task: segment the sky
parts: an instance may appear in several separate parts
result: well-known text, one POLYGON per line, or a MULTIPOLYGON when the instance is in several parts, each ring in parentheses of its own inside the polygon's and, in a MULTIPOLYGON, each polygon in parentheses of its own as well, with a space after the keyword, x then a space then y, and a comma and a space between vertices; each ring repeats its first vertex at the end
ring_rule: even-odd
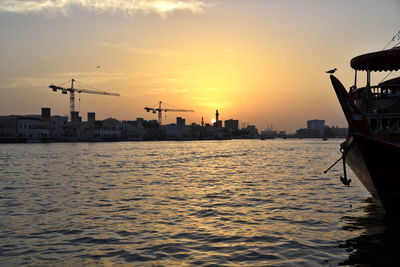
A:
MULTIPOLYGON (((2 0, 0 4, 0 115, 21 114, 40 114, 40 107, 51 107, 53 116, 69 114, 69 97, 47 87, 51 84, 62 84, 73 78, 87 86, 82 88, 120 93, 120 97, 78 94, 75 106, 86 121, 86 112, 96 112, 97 120, 111 117, 123 120, 133 120, 138 117, 157 119, 156 114, 146 113, 144 106, 155 107, 160 100, 168 108, 191 109, 195 113, 179 113, 167 112, 164 123, 173 123, 178 115, 186 118, 187 123, 204 121, 210 122, 218 108, 222 120, 233 118, 241 123, 254 124, 262 131, 271 123, 275 129, 291 132, 305 127, 308 119, 324 119, 328 125, 347 126, 326 71, 335 67, 339 70, 336 75, 346 87, 352 86, 354 73, 349 65, 351 58, 364 53, 382 50, 400 29, 400 0, 343 0, 331 1, 309 0, 56 0, 2 0)), ((400 42, 398 37, 388 47, 400 42)), ((375 79, 379 81, 383 74, 378 74, 375 79)))

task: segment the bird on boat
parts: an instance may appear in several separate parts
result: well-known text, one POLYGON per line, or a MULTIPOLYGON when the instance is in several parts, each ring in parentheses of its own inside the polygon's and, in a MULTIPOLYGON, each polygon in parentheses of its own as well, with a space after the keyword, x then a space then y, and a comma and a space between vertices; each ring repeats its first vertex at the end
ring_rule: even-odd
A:
POLYGON ((326 71, 326 73, 331 74, 335 73, 337 70, 337 68, 336 68, 326 71))

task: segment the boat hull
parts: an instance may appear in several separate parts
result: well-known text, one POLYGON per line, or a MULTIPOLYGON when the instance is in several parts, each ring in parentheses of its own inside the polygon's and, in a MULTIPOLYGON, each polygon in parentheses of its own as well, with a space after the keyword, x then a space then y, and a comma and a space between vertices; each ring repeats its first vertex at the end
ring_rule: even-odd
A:
POLYGON ((352 134, 348 141, 345 158, 348 165, 371 194, 374 197, 382 204, 386 211, 391 212, 400 212, 400 160, 400 146, 382 141, 377 139, 359 134, 352 134))
POLYGON ((341 145, 345 156, 346 163, 353 171, 371 194, 374 197, 382 204, 386 211, 391 212, 400 212, 400 145, 379 139, 375 138, 369 127, 367 116, 358 108, 341 82, 332 75, 330 77, 332 84, 349 126, 349 136, 345 143, 341 145))

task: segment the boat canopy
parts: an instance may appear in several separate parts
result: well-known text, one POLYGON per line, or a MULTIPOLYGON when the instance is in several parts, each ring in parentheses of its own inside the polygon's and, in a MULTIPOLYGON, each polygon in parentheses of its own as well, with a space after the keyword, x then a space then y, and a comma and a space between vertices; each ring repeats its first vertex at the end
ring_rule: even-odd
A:
POLYGON ((396 47, 391 49, 370 53, 361 55, 356 57, 351 60, 350 64, 353 69, 363 71, 396 71, 400 69, 400 47, 396 47))

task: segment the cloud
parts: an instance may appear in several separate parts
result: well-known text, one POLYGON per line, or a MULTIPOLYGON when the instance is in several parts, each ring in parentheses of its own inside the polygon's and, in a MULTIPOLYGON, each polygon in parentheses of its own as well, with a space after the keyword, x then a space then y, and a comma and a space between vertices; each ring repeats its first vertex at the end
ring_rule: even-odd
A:
POLYGON ((205 0, 23 0, 2 0, 0 7, 0 12, 15 13, 37 13, 42 12, 51 13, 55 13, 59 12, 67 15, 73 7, 81 8, 99 13, 112 12, 112 13, 119 12, 128 15, 133 15, 139 12, 146 13, 156 13, 162 16, 175 11, 187 11, 195 13, 203 11, 206 6, 205 0))

